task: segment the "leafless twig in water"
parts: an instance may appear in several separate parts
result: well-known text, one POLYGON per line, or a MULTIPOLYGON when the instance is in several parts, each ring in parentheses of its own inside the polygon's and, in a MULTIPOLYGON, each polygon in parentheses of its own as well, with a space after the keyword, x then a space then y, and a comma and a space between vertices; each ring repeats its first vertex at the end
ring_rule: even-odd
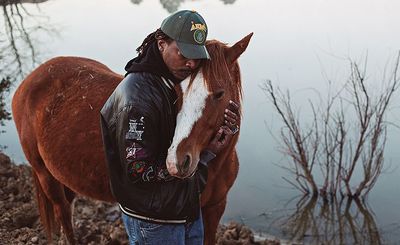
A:
POLYGON ((323 199, 321 202, 315 195, 314 197, 304 196, 297 203, 296 210, 286 217, 275 222, 279 224, 284 230, 290 241, 300 241, 306 244, 382 244, 383 242, 380 234, 373 214, 364 202, 359 199, 349 199, 334 196, 330 201, 323 199))
MULTIPOLYGON (((3 12, 4 24, 4 30, 0 31, 0 71, 3 78, 8 77, 12 82, 23 77, 37 65, 41 62, 37 45, 39 41, 38 38, 39 34, 52 35, 57 33, 55 29, 49 23, 47 16, 29 13, 22 3, 25 1, 17 0, 0 1, 0 6, 3 12)), ((44 1, 30 1, 34 3, 44 1)))
POLYGON ((284 154, 290 157, 293 164, 285 168, 294 176, 294 180, 284 179, 294 186, 305 194, 312 193, 313 197, 319 194, 325 197, 338 194, 352 198, 356 198, 367 195, 373 187, 382 171, 384 160, 384 152, 387 135, 387 123, 384 119, 393 95, 398 88, 400 82, 397 74, 399 69, 400 51, 396 58, 392 75, 382 91, 379 95, 373 95, 372 89, 367 87, 366 80, 366 72, 361 69, 357 63, 350 61, 351 73, 346 85, 334 94, 329 90, 327 100, 322 104, 309 103, 311 108, 313 121, 310 127, 305 129, 301 127, 299 118, 294 110, 289 91, 285 93, 273 87, 271 80, 267 82, 263 88, 283 122, 280 134, 280 138, 284 154), (314 167, 316 163, 321 168, 323 177, 322 183, 318 183, 314 177, 314 167), (362 173, 361 180, 353 174, 360 169, 362 173), (348 115, 355 115, 356 121, 352 122, 348 115))

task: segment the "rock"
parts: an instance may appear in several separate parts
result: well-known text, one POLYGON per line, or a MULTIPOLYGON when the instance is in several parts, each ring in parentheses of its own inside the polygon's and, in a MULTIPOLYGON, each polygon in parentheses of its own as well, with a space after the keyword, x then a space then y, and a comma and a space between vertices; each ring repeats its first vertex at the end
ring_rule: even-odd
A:
POLYGON ((40 239, 36 236, 32 237, 30 241, 34 244, 37 244, 39 240, 40 239))
POLYGON ((3 223, 7 223, 11 221, 12 220, 8 217, 4 217, 1 222, 3 223))
POLYGON ((18 213, 20 214, 16 214, 12 219, 13 219, 13 223, 16 228, 28 227, 32 227, 35 222, 38 218, 37 214, 33 213, 29 213, 23 214, 25 213, 18 213))
POLYGON ((16 176, 16 175, 13 171, 6 169, 0 168, 0 175, 7 178, 11 178, 9 177, 15 178, 16 176))
POLYGON ((254 242, 254 236, 252 232, 249 228, 245 227, 241 227, 241 229, 239 233, 239 238, 245 240, 247 240, 251 242, 254 242))
POLYGON ((107 213, 106 216, 106 220, 110 222, 113 222, 117 220, 120 216, 120 212, 118 211, 113 211, 115 212, 107 213))
POLYGON ((8 210, 14 207, 14 204, 8 201, 4 204, 4 209, 8 210))
POLYGON ((114 239, 110 240, 107 244, 106 242, 106 245, 121 245, 120 241, 119 240, 115 240, 114 239))
POLYGON ((24 235, 20 237, 20 239, 22 242, 26 242, 28 237, 26 236, 28 235, 24 235))
POLYGON ((127 239, 127 236, 125 230, 120 229, 116 229, 110 233, 110 237, 112 241, 122 241, 127 239))
POLYGON ((11 161, 9 157, 1 152, 0 153, 0 166, 6 168, 10 166, 11 165, 11 161))
POLYGON ((82 215, 88 216, 92 216, 94 214, 94 210, 89 207, 83 207, 81 213, 82 211, 82 215))

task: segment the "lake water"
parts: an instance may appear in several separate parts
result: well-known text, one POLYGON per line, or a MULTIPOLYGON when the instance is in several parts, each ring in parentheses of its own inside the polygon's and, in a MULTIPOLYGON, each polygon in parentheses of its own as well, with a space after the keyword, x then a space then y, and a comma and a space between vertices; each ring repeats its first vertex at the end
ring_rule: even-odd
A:
MULTIPOLYGON (((158 28, 161 22, 169 13, 178 9, 194 9, 202 14, 209 26, 209 39, 213 38, 232 44, 251 32, 255 34, 247 50, 240 59, 244 94, 243 107, 244 115, 239 143, 237 147, 241 164, 238 178, 230 193, 223 221, 236 220, 251 226, 254 230, 284 238, 302 237, 306 243, 400 244, 400 212, 395 208, 400 206, 399 184, 400 172, 398 168, 400 135, 396 126, 389 129, 384 172, 371 192, 365 204, 349 203, 339 203, 329 209, 319 200, 302 200, 298 192, 281 178, 291 176, 281 168, 289 161, 281 154, 278 143, 271 133, 279 137, 280 119, 261 87, 268 78, 283 90, 289 89, 293 95, 293 101, 303 114, 307 114, 307 99, 315 97, 310 88, 320 91, 323 98, 327 89, 327 79, 331 80, 334 87, 340 87, 349 76, 349 59, 363 62, 367 56, 367 78, 373 87, 380 87, 384 71, 389 68, 400 47, 400 1, 394 0, 303 0, 299 1, 279 0, 124 0, 116 1, 94 0, 81 1, 73 0, 53 0, 37 4, 23 3, 24 25, 35 51, 36 60, 31 60, 32 50, 24 38, 18 39, 21 35, 15 36, 23 64, 22 70, 28 73, 32 69, 32 63, 37 63, 56 56, 82 56, 98 60, 122 75, 125 63, 135 55, 135 50, 147 34, 158 28), (301 233, 306 226, 309 230, 301 233)), ((7 145, 5 152, 18 162, 25 161, 17 137, 16 131, 12 121, 8 121, 3 128, 6 132, 0 134, 0 145, 7 145)), ((400 125, 399 107, 400 101, 397 92, 389 110, 387 120, 400 125)), ((0 22, 1 40, 8 40, 6 33, 10 32, 4 17, 0 22)), ((8 105, 16 85, 16 81, 6 99, 8 105)), ((12 73, 13 66, 9 66, 1 75, 12 73)), ((8 43, 0 42, 1 48, 8 43)), ((9 55, 16 55, 8 49, 9 55)))

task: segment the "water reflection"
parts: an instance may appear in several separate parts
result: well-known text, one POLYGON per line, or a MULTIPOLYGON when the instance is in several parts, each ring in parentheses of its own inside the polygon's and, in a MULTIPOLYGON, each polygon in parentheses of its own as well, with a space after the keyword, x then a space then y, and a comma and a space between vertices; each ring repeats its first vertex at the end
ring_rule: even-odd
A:
POLYGON ((383 242, 376 224, 373 214, 364 202, 358 199, 353 199, 345 198, 328 200, 315 197, 311 198, 307 196, 303 196, 298 202, 296 206, 296 211, 292 214, 278 221, 283 230, 285 236, 289 237, 291 241, 299 241, 310 244, 382 244, 383 242))
POLYGON ((183 0, 160 0, 160 2, 165 9, 170 13, 177 11, 181 3, 185 1, 183 0))
POLYGON ((134 4, 139 4, 144 0, 132 0, 130 1, 134 4))
MULTIPOLYGON (((5 78, 1 78, 0 83, 0 135, 5 132, 2 130, 2 126, 4 126, 5 119, 6 120, 10 120, 11 118, 11 114, 6 108, 6 106, 5 99, 9 91, 11 83, 11 82, 7 77, 5 78)), ((0 145, 0 150, 1 150, 6 147, 0 145)), ((1 69, 0 72, 2 72, 1 69)))
MULTIPOLYGON (((0 127, 4 126, 4 121, 12 118, 5 101, 11 86, 16 81, 21 79, 41 62, 40 56, 40 52, 37 46, 39 36, 45 34, 56 34, 55 29, 50 25, 46 16, 30 13, 26 7, 25 3, 32 3, 39 4, 48 0, 2 0, 0 3, 1 10, 3 14, 4 24, 0 28, 4 28, 0 32, 0 120, 0 127)), ((5 132, 0 128, 0 134, 5 132)))
POLYGON ((38 57, 40 56, 36 46, 37 41, 35 38, 44 32, 47 34, 56 32, 48 23, 48 17, 41 15, 36 15, 28 12, 27 8, 24 7, 23 3, 37 3, 46 2, 43 0, 7 0, 5 1, 1 1, 0 4, 3 14, 4 20, 4 31, 0 31, 0 59, 1 63, 0 68, 2 78, 8 78, 12 82, 26 75, 33 67, 39 63, 38 57))
MULTIPOLYGON (((161 5, 162 3, 163 8, 167 10, 170 13, 172 13, 178 10, 181 4, 182 3, 186 1, 187 0, 160 0, 161 5)), ((229 4, 233 4, 236 0, 221 0, 225 5, 229 4)), ((137 5, 141 3, 143 1, 141 0, 131 0, 132 3, 137 5)), ((191 0, 193 1, 195 0, 191 0)))
POLYGON ((224 4, 228 5, 226 4, 232 4, 237 0, 220 0, 225 3, 224 4))

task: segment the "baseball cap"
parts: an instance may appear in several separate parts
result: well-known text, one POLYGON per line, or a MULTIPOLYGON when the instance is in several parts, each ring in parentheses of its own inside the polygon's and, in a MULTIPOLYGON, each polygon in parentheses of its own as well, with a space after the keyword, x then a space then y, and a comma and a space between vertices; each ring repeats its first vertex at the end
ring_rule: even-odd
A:
POLYGON ((189 59, 210 59, 209 53, 207 51, 205 44, 207 36, 208 31, 207 26, 202 16, 195 11, 187 10, 182 10, 172 14, 163 21, 160 28, 163 32, 176 41, 177 45, 183 56, 189 59))

